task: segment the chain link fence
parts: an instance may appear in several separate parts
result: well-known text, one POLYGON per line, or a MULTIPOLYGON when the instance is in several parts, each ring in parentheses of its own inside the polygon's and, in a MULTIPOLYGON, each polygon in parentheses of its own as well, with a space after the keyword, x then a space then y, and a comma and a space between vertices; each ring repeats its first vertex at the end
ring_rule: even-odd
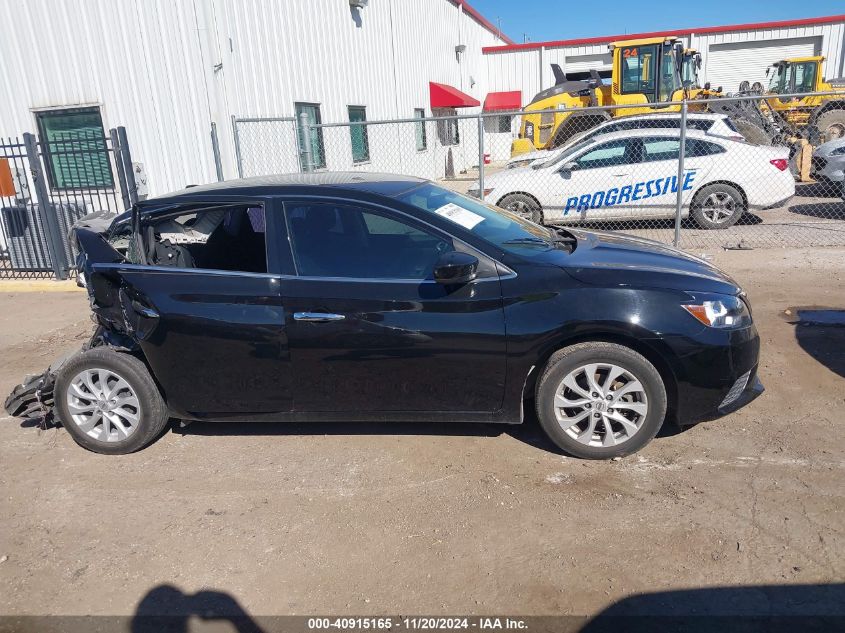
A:
POLYGON ((318 124, 289 120, 298 130, 296 156, 302 170, 391 172, 430 179, 547 224, 573 225, 628 233, 691 249, 803 246, 845 246, 845 202, 842 197, 845 168, 845 114, 819 119, 800 105, 825 94, 771 96, 754 95, 645 105, 531 111, 527 110, 382 121, 318 124), (828 127, 820 130, 816 120, 827 121, 828 127))

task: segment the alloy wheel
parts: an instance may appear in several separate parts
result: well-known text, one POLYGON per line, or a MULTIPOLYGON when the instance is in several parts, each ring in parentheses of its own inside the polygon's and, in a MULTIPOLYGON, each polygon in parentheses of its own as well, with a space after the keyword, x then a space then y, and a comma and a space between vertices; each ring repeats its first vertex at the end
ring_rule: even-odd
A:
POLYGON ((141 411, 140 402, 135 392, 126 380, 112 370, 95 368, 82 370, 71 380, 66 393, 68 410, 75 425, 93 439, 103 442, 115 442, 125 440, 138 430, 141 411))
POLYGON ((532 209, 524 202, 520 201, 516 201, 508 205, 507 209, 516 213, 522 217, 528 220, 533 220, 534 213, 532 209))
POLYGON ((648 401, 644 386, 629 370, 611 363, 592 363, 578 367, 565 376, 555 392, 554 409, 557 422, 570 437, 583 444, 596 447, 613 447, 628 441, 640 430, 648 414, 648 401))
POLYGON ((734 199, 730 194, 723 192, 714 192, 707 196, 702 205, 702 212, 707 219, 712 222, 718 224, 723 223, 733 216, 736 210, 736 204, 734 199))

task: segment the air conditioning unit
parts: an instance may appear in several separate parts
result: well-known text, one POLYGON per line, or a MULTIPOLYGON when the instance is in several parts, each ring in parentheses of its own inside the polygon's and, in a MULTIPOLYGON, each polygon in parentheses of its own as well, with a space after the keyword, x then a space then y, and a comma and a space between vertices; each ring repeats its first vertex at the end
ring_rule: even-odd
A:
POLYGON ((368 4, 369 0, 349 0, 349 3, 350 7, 355 8, 361 9, 366 7, 368 4))

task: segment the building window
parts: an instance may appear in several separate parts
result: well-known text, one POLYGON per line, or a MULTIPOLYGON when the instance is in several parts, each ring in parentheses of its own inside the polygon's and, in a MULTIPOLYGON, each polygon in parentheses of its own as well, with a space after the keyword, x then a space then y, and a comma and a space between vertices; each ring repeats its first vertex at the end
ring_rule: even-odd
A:
POLYGON ((419 121, 415 122, 416 146, 417 151, 425 151, 427 148, 427 140, 425 122, 425 110, 421 108, 414 109, 414 118, 419 119, 419 121))
MULTIPOLYGON (((443 146, 458 145, 460 142, 459 119, 455 118, 440 118, 437 122, 437 127, 438 139, 443 146)), ((443 108, 434 112, 436 117, 455 117, 457 111, 453 108, 443 108)))
POLYGON ((350 124, 350 132, 353 163, 359 163, 369 161, 370 157, 367 130, 367 126, 362 124, 366 121, 366 111, 364 106, 348 106, 348 113, 350 124))
POLYGON ((101 115, 98 106, 87 108, 67 108, 36 112, 36 118, 46 163, 49 182, 54 190, 111 188, 115 185, 108 152, 101 115))
MULTIPOLYGON (((310 147, 312 168, 325 168, 326 166, 322 127, 310 127, 307 140, 310 147)), ((305 114, 309 125, 321 125, 321 119, 320 108, 319 104, 303 103, 295 103, 295 108, 297 119, 297 125, 301 120, 301 114, 305 114)), ((300 132, 298 139, 301 164, 304 163, 305 153, 305 148, 303 136, 300 132)))
POLYGON ((497 117, 498 129, 497 131, 500 133, 511 133, 511 122, 512 118, 511 115, 501 115, 497 117))

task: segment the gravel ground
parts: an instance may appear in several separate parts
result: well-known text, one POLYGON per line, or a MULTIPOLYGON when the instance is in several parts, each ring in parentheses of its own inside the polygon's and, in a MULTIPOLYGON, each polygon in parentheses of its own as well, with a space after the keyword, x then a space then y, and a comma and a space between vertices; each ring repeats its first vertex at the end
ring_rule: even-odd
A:
MULTIPOLYGON (((0 614, 132 614, 146 595, 147 613, 164 584, 190 595, 203 590, 223 592, 253 615, 327 613, 351 614, 432 613, 590 614, 637 593, 689 588, 838 583, 845 577, 845 444, 841 430, 845 400, 845 328, 797 325, 784 318, 786 308, 812 305, 845 308, 845 248, 709 252, 714 262, 732 273, 749 290, 763 343, 760 375, 768 391, 744 410, 680 433, 669 428, 641 453, 615 462, 587 462, 564 457, 545 439, 537 426, 369 424, 260 425, 200 424, 169 432, 147 450, 125 457, 100 456, 78 448, 61 428, 43 431, 6 416, 0 438, 0 614)), ((5 394, 28 372, 41 371, 54 357, 79 345, 90 327, 85 293, 0 294, 0 393, 5 394)), ((761 593, 757 602, 770 609, 775 599, 761 593)))

